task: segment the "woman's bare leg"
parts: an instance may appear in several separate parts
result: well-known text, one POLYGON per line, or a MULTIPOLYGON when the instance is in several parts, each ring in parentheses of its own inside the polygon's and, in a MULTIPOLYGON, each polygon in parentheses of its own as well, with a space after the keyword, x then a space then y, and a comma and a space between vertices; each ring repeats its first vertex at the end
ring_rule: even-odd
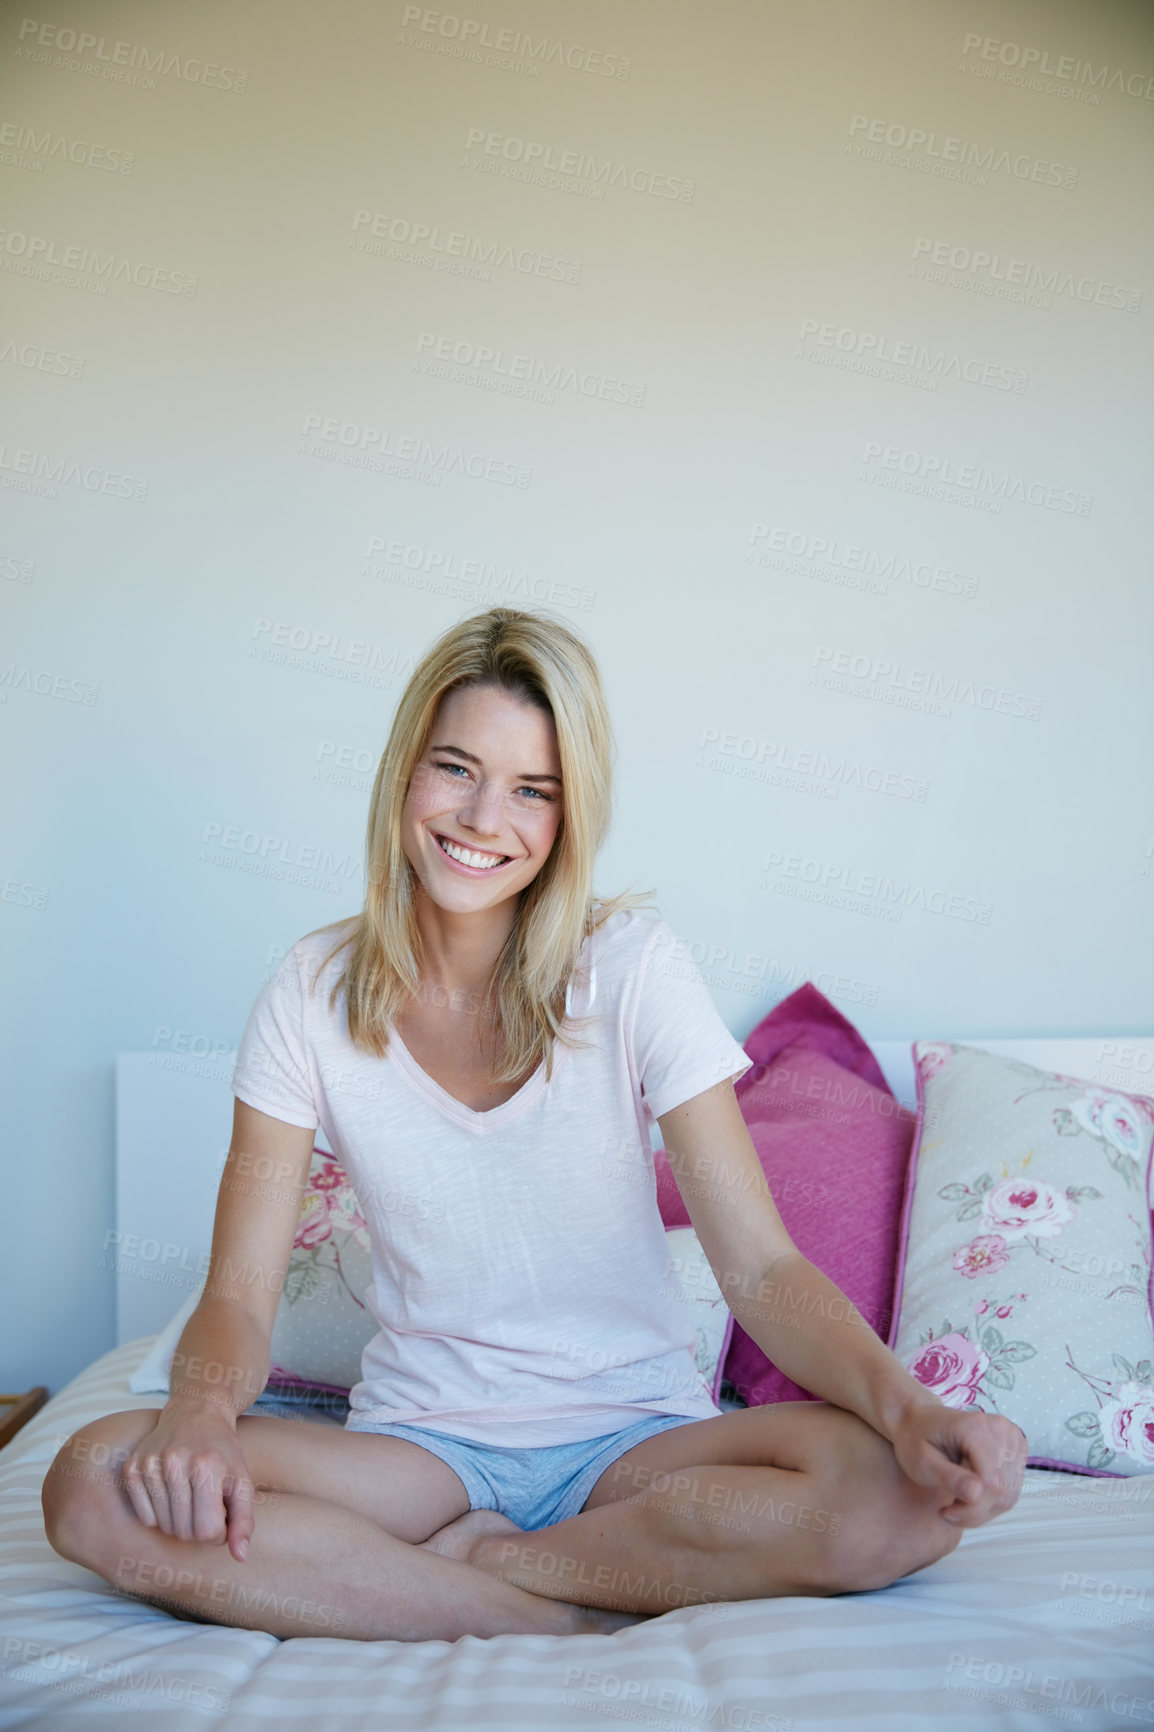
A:
POLYGON ((417 1543, 468 1508, 467 1494, 455 1473, 430 1452, 405 1440, 268 1417, 240 1418, 236 1434, 258 1491, 250 1553, 239 1563, 225 1545, 179 1539, 143 1525, 132 1508, 120 1472, 121 1464, 157 1421, 155 1409, 117 1413, 80 1430, 60 1451, 45 1481, 43 1501, 48 1538, 60 1554, 95 1571, 120 1590, 197 1619, 267 1631, 278 1636, 324 1635, 370 1640, 448 1639, 514 1633, 570 1634, 612 1629, 632 1620, 523 1590, 417 1543))
POLYGON ((941 1519, 942 1496, 915 1485, 898 1466, 891 1445, 855 1415, 826 1403, 786 1403, 736 1412, 670 1429, 634 1447, 601 1475, 580 1513, 548 1528, 520 1534, 483 1533, 467 1514, 432 1539, 441 1552, 533 1592, 646 1614, 711 1602, 788 1595, 826 1595, 880 1588, 945 1556, 959 1543, 964 1530, 941 1519))

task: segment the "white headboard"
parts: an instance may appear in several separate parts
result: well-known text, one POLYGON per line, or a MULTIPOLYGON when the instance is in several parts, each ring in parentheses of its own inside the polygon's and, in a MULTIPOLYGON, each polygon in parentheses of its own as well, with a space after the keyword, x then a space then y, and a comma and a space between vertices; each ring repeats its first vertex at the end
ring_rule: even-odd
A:
MULTIPOLYGON (((210 1249, 216 1192, 231 1136, 233 1098, 230 1087, 235 1054, 213 1054, 202 1059, 169 1052, 122 1053, 117 1057, 116 1226, 104 1251, 116 1271, 117 1343, 159 1332, 200 1281, 210 1249)), ((1014 1039, 967 1038, 964 1043, 1126 1092, 1154 1094, 1154 1036, 1014 1039)), ((871 1047, 896 1097, 912 1108, 916 1096, 910 1041, 877 1041, 871 1047)), ((320 1130, 317 1143, 327 1146, 320 1130)))

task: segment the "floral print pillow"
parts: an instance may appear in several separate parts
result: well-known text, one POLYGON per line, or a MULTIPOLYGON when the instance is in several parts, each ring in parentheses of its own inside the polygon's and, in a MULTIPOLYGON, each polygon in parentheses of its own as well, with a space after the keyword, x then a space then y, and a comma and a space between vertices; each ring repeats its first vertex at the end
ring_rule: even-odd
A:
MULTIPOLYGON (((301 1385, 344 1394, 361 1379, 361 1354, 378 1327, 363 1297, 373 1278, 368 1230, 344 1168, 330 1152, 318 1146, 312 1150, 308 1182, 300 1204, 300 1214, 271 1336, 269 1387, 301 1385)), ((133 1393, 168 1392, 172 1358, 184 1329, 201 1298, 202 1282, 168 1323, 129 1379, 133 1393)))
POLYGON ((899 1312, 890 1345, 904 1365, 949 1406, 1001 1413, 1024 1429, 1031 1463, 1115 1476, 1154 1472, 1154 1330, 1151 1312, 1151 1222, 1149 1196, 1154 1100, 1111 1092, 1097 1085, 953 1043, 916 1042, 913 1051, 918 1074, 919 1120, 907 1187, 898 1278, 899 1312))
POLYGON ((379 1327, 363 1296, 373 1280, 368 1228, 344 1168, 332 1154, 316 1146, 312 1154, 308 1184, 302 1198, 300 1216, 271 1338, 269 1385, 307 1384, 315 1387, 347 1391, 361 1379, 361 1355, 379 1327))

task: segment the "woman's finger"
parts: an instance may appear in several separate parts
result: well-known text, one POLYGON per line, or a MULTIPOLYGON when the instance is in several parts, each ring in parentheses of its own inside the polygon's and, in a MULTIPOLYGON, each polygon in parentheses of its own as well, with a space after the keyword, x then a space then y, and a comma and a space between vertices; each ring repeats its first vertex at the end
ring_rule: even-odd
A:
POLYGON ((134 1512, 143 1525, 151 1528, 159 1525, 148 1491, 144 1483, 139 1461, 134 1457, 130 1457, 123 1467, 123 1483, 134 1512))
POLYGON ((160 1457, 155 1454, 147 1454, 140 1458, 141 1479, 155 1514, 157 1527, 169 1536, 174 1534, 173 1517, 160 1457))
POLYGON ((226 1505, 223 1492, 224 1476, 216 1466, 211 1468, 205 1463, 199 1463, 193 1477, 193 1526, 195 1538, 206 1543, 221 1544, 226 1540, 226 1505))
POLYGON ((234 1477, 230 1482, 226 1482, 225 1500, 228 1510, 228 1543, 230 1551, 236 1560, 243 1562, 247 1554, 255 1524, 254 1509, 254 1485, 247 1473, 234 1477))
POLYGON ((977 1526, 1012 1506, 1020 1492, 1026 1449, 1024 1434, 999 1416, 974 1414, 959 1416, 954 1438, 969 1471, 958 1495, 963 1508, 951 1512, 949 1519, 977 1526))
POLYGON ((169 1501, 173 1524, 172 1531, 177 1538, 187 1540, 193 1538, 193 1497, 190 1482, 190 1469, 187 1455, 182 1451, 169 1450, 162 1459, 161 1466, 169 1501))

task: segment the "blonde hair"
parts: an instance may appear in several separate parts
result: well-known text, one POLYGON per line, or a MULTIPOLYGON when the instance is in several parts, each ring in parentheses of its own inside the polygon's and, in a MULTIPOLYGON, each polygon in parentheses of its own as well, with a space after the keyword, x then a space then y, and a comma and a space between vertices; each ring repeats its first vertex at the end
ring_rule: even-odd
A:
POLYGON ((566 1013, 566 994, 585 938, 617 911, 649 902, 654 892, 597 898, 591 890, 595 859, 611 823, 614 740, 599 671, 591 649, 565 623, 548 613, 497 607, 459 622, 440 637, 420 661, 401 696, 372 789, 366 843, 366 897, 362 914, 317 931, 342 932, 316 973, 347 944, 350 954, 329 998, 330 1009, 343 988, 350 1040, 361 1049, 384 1057, 393 1019, 420 988, 421 938, 414 905, 418 878, 401 845, 401 817, 413 772, 428 743, 439 705, 448 693, 467 687, 496 687, 551 714, 556 731, 563 788, 561 822, 549 855, 536 877, 521 891, 512 928, 489 978, 503 1047, 491 1081, 510 1082, 544 1062, 551 1077, 554 1040, 581 1047, 566 1013))

